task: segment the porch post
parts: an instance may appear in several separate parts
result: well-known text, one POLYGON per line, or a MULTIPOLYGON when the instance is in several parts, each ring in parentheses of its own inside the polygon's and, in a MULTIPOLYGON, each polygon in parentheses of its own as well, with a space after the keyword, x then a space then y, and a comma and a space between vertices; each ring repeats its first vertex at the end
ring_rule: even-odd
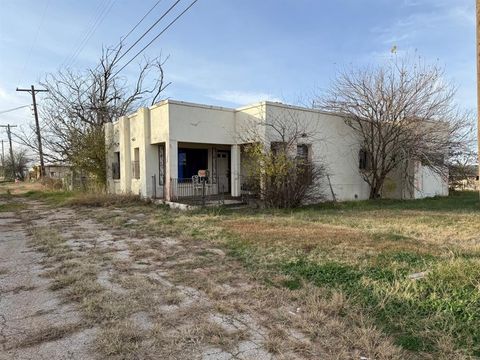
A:
POLYGON ((240 145, 232 145, 231 148, 231 197, 237 197, 241 196, 241 182, 240 175, 241 177, 240 150, 240 145))
POLYGON ((156 169, 155 162, 153 158, 154 150, 150 143, 151 141, 150 130, 150 112, 148 108, 140 108, 137 113, 137 121, 139 125, 140 133, 137 140, 140 151, 140 178, 141 184, 140 186, 142 197, 149 198, 153 196, 152 180, 152 176, 156 169))
POLYGON ((171 179, 178 179, 178 141, 169 139, 165 145, 165 159, 166 163, 165 170, 165 200, 171 201, 173 196, 172 191, 172 184, 171 179))
POLYGON ((109 122, 104 124, 105 141, 106 151, 106 177, 107 193, 115 193, 115 189, 113 181, 112 170, 111 165, 112 167, 113 155, 113 146, 114 136, 113 123, 109 122))
POLYGON ((120 161, 120 184, 121 192, 126 193, 130 193, 131 189, 132 174, 131 155, 130 125, 130 121, 128 117, 123 116, 119 118, 119 139, 120 161))

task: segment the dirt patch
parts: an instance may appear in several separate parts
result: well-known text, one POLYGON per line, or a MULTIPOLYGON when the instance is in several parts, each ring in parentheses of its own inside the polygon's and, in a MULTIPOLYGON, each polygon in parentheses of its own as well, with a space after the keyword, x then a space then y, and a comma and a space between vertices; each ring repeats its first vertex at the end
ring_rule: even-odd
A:
POLYGON ((0 345, 2 349, 0 359, 21 359, 64 358, 70 351, 72 359, 88 359, 92 357, 89 348, 93 338, 94 330, 84 328, 79 313, 75 307, 69 304, 64 304, 61 299, 48 289, 52 284, 50 280, 44 278, 41 264, 42 256, 28 247, 28 235, 24 221, 19 221, 19 213, 3 213, 0 219, 0 263, 5 272, 0 278, 0 345))
MULTIPOLYGON (((87 212, 69 208, 53 209, 34 201, 28 201, 28 210, 21 213, 22 221, 14 214, 1 218, 11 229, 8 236, 15 240, 15 246, 8 245, 8 239, 0 245, 17 254, 1 258, 0 269, 18 280, 19 274, 11 274, 9 259, 17 263, 25 255, 22 288, 4 287, 10 297, 20 294, 34 302, 21 305, 24 312, 42 318, 43 332, 16 332, 3 341, 5 349, 21 359, 38 350, 38 354, 51 354, 53 358, 63 350, 69 358, 90 359, 95 352, 96 358, 129 359, 270 359, 367 358, 384 359, 401 358, 401 353, 387 338, 368 323, 344 316, 345 308, 336 304, 344 300, 306 285, 296 292, 261 284, 255 274, 245 270, 244 265, 228 256, 226 249, 215 247, 211 242, 172 236, 159 230, 154 237, 138 230, 154 226, 159 216, 145 207, 138 215, 131 208, 127 212, 106 208, 91 208, 87 212), (30 224, 31 240, 39 253, 27 248, 27 235, 24 224, 30 224), (111 217, 126 213, 137 221, 129 223, 119 220, 111 221, 111 217), (94 219, 104 219, 103 224, 94 219)), ((19 320, 10 318, 6 328, 27 327, 19 320)), ((5 303, 0 302, 2 312, 21 298, 12 298, 5 303)), ((284 228, 277 235, 288 237, 294 229, 284 228)), ((341 238, 350 235, 338 230, 337 235, 341 238)), ((253 231, 253 225, 242 230, 253 231)), ((322 233, 321 228, 315 229, 317 235, 322 233)))

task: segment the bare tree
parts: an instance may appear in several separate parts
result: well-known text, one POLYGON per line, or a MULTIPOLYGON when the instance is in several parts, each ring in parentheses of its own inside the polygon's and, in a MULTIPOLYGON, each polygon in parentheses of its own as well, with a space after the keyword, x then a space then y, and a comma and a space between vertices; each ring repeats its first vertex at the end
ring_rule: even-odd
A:
POLYGON ((477 161, 478 157, 476 152, 470 149, 465 149, 465 151, 460 151, 454 154, 449 160, 448 166, 449 172, 449 188, 456 190, 472 190, 476 189, 478 170, 477 161))
MULTIPOLYGON (((164 73, 163 66, 166 61, 159 58, 149 60, 145 58, 139 67, 133 86, 128 83, 126 78, 117 73, 118 61, 122 53, 122 46, 115 48, 103 48, 99 63, 95 68, 80 72, 76 72, 70 69, 61 70, 54 74, 48 74, 42 84, 48 91, 41 103, 42 125, 41 133, 46 160, 58 162, 66 162, 83 172, 93 175, 101 183, 105 184, 106 174, 105 162, 106 158, 105 139, 103 125, 131 112, 139 107, 153 104, 158 101, 163 91, 170 83, 164 84, 164 73)), ((24 131, 19 137, 21 142, 37 152, 38 146, 32 131, 24 131)))
POLYGON ((4 170, 6 178, 11 177, 11 180, 15 180, 17 178, 21 180, 24 180, 28 170, 28 165, 31 161, 31 159, 26 148, 21 148, 13 151, 13 163, 11 157, 9 156, 5 158, 5 168, 4 170))
MULTIPOLYGON (((448 173, 446 162, 448 156, 456 149, 465 144, 469 119, 468 113, 460 111, 454 103, 456 88, 444 80, 444 71, 436 65, 429 65, 418 59, 396 57, 382 65, 360 69, 346 70, 338 74, 330 89, 316 101, 316 107, 342 116, 346 124, 353 129, 361 144, 360 157, 363 161, 361 175, 370 187, 370 198, 380 197, 383 185, 388 175, 396 169, 408 168, 408 164, 420 163, 442 176, 446 177, 448 173)), ((410 186, 414 186, 413 176, 405 176, 410 186)))
POLYGON ((297 207, 303 204, 317 202, 324 198, 322 181, 326 173, 325 167, 320 159, 312 157, 311 148, 312 142, 318 141, 317 122, 303 121, 292 111, 288 109, 282 109, 280 114, 266 114, 265 119, 247 122, 245 128, 241 130, 243 146, 245 179, 243 187, 252 193, 268 207, 285 208, 297 207))

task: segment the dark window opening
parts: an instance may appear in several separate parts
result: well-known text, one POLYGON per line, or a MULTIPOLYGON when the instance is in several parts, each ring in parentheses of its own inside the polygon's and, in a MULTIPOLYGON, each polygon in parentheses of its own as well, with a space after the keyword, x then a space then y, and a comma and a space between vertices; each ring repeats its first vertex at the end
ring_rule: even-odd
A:
POLYGON ((112 171, 112 175, 113 179, 117 180, 120 179, 120 152, 114 152, 113 155, 112 171))
POLYGON ((178 179, 187 179, 193 177, 191 176, 198 175, 198 170, 207 170, 208 166, 208 149, 201 149, 179 148, 178 151, 178 179))
POLYGON ((362 148, 359 152, 359 169, 362 170, 370 170, 371 168, 371 164, 370 155, 368 151, 362 148))
POLYGON ((271 142, 271 151, 273 155, 274 156, 275 156, 286 153, 286 143, 282 142, 271 142))
POLYGON ((297 176, 303 177, 305 184, 311 185, 313 182, 312 165, 309 160, 309 146, 306 144, 298 144, 297 147, 296 159, 297 165, 297 176))
POLYGON ((297 156, 296 154, 297 161, 301 162, 299 163, 307 164, 309 160, 309 152, 308 145, 304 144, 301 144, 297 145, 297 156))
POLYGON ((140 179, 140 169, 139 152, 139 148, 137 147, 138 148, 134 148, 134 160, 132 163, 132 168, 133 178, 136 179, 140 179))

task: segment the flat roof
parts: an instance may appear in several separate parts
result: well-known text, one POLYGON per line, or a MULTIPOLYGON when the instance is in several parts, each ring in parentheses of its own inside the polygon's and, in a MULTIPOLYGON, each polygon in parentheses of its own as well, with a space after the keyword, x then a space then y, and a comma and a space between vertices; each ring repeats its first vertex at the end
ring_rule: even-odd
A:
MULTIPOLYGON (((309 108, 300 106, 287 104, 279 102, 267 101, 265 100, 243 106, 236 108, 232 108, 220 106, 204 104, 197 103, 178 100, 172 99, 165 99, 148 107, 149 111, 150 110, 169 104, 173 104, 177 105, 193 107, 216 110, 232 112, 237 112, 245 110, 252 108, 264 106, 272 106, 296 110, 300 111, 304 111, 333 116, 342 116, 342 114, 330 112, 322 110, 309 108)), ((128 118, 135 116, 136 112, 128 114, 124 116, 130 117, 128 118)), ((113 122, 118 122, 118 117, 117 119, 113 122)))

